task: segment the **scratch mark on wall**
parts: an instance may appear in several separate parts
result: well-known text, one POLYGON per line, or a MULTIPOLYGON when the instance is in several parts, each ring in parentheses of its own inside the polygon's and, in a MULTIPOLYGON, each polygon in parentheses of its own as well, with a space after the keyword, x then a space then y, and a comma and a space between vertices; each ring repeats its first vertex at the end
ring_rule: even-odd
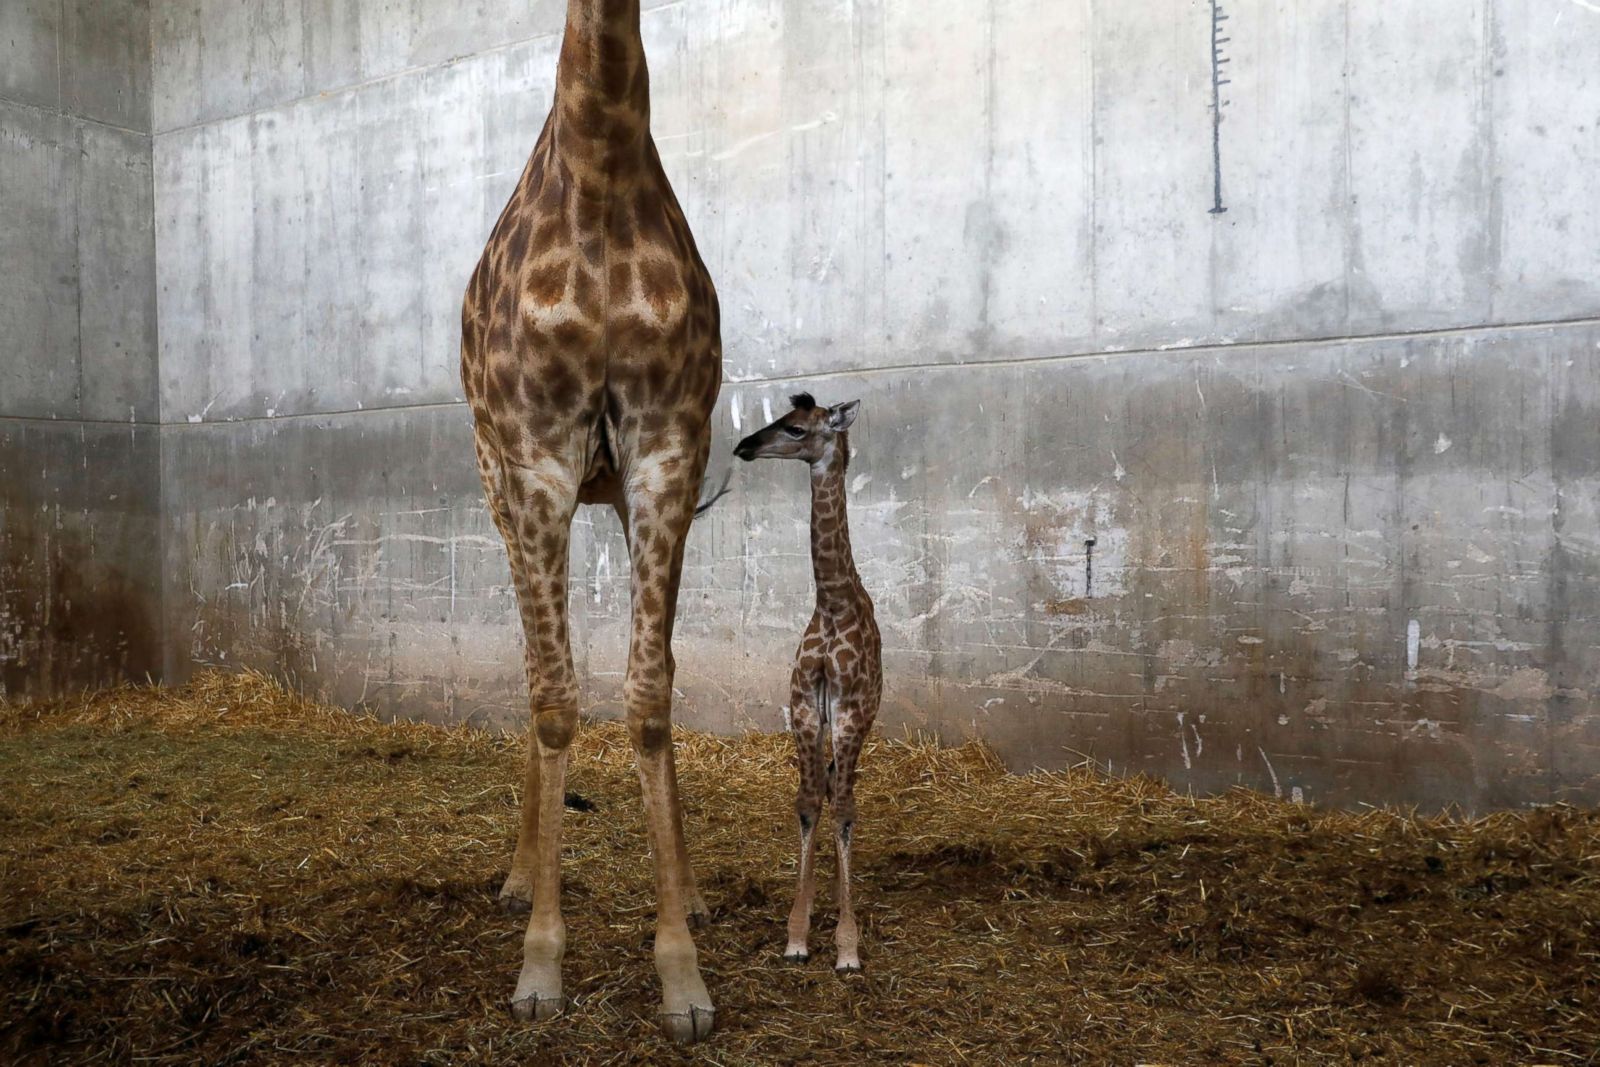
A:
POLYGON ((1384 398, 1404 404, 1409 402, 1405 397, 1374 389, 1356 380, 1347 372, 1341 371, 1338 379, 1311 378, 1307 380, 1321 381, 1349 387, 1370 395, 1384 398))
POLYGON ((602 601, 603 582, 611 578, 610 549, 610 544, 601 544, 592 579, 591 588, 594 603, 598 604, 602 601))
MULTIPOLYGON (((360 546, 377 547, 390 543, 421 543, 442 546, 453 546, 457 544, 474 544, 497 551, 503 547, 501 542, 487 536, 468 534, 442 536, 402 533, 389 533, 372 538, 361 539, 353 538, 341 538, 330 541, 332 547, 360 546)), ((350 520, 351 516, 346 516, 340 523, 350 520)))
POLYGON ((717 162, 729 160, 757 145, 788 132, 799 133, 811 131, 836 121, 838 117, 836 113, 830 111, 811 121, 792 125, 786 128, 782 127, 746 137, 713 154, 710 159, 717 162))
POLYGON ((1272 782, 1274 796, 1281 799, 1283 794, 1279 780, 1273 767, 1263 748, 1257 746, 1261 758, 1266 766, 1272 782))

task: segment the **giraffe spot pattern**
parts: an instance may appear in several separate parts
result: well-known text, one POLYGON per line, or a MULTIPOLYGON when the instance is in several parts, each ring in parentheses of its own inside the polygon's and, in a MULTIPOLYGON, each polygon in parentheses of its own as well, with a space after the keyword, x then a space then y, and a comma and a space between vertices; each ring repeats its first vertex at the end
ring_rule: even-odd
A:
MULTIPOLYGON (((556 95, 542 132, 464 290, 460 374, 475 424, 474 449, 489 508, 508 553, 521 621, 533 729, 527 783, 536 787, 541 773, 560 773, 556 756, 570 745, 579 707, 567 616, 570 527, 578 502, 611 504, 623 520, 633 572, 631 633, 622 697, 647 796, 665 919, 669 898, 694 884, 682 850, 681 814, 669 762, 674 661, 670 644, 683 564, 683 550, 710 447, 710 421, 721 380, 720 315, 715 291, 649 135, 648 81, 636 0, 601 0, 572 6, 558 64, 556 95), (663 836, 662 817, 678 828, 663 836)), ((525 942, 529 962, 538 944, 559 944, 559 894, 549 892, 550 865, 535 858, 541 790, 527 790, 512 871, 534 887, 530 935, 540 923, 547 936, 525 942)))

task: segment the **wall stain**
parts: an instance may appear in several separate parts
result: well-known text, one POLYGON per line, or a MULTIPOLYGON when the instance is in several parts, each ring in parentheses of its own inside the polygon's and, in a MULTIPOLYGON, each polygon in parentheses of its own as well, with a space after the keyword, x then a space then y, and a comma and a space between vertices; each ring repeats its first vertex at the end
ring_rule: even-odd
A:
POLYGON ((99 560, 90 539, 73 527, 56 528, 51 513, 39 509, 12 509, 0 537, 0 695, 11 697, 45 697, 105 685, 160 672, 161 640, 149 602, 123 571, 99 560))

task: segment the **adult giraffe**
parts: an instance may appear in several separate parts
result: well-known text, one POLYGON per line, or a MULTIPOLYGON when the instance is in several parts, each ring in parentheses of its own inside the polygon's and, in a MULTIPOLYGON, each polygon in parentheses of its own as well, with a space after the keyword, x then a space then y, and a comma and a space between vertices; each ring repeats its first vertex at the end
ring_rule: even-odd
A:
POLYGON ((560 972, 566 933, 560 911, 560 834, 567 753, 578 719, 578 692, 569 645, 567 603, 569 525, 580 502, 615 506, 628 536, 632 570, 632 619, 624 695, 627 720, 638 763, 659 897, 654 957, 663 988, 662 1025, 678 1041, 702 1040, 713 1029, 713 1008, 699 970, 687 919, 705 915, 686 854, 671 737, 672 634, 684 549, 708 455, 711 417, 721 379, 720 318, 715 291, 660 162, 649 129, 649 93, 638 0, 569 0, 553 105, 533 152, 471 278, 463 309, 462 379, 474 417, 477 458, 488 501, 508 551, 523 627, 532 724, 519 835, 502 902, 532 905, 512 1009, 519 1020, 549 1020, 565 1007, 560 972))

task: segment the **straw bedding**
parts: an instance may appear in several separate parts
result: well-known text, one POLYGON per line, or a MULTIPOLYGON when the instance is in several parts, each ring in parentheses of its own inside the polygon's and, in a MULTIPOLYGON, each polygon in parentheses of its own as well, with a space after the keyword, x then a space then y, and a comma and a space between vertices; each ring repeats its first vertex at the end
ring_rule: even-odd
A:
POLYGON ((719 1026, 710 1044, 683 1052, 658 1037, 651 951, 652 885, 631 752, 619 725, 586 726, 574 751, 565 824, 568 1014, 543 1029, 514 1024, 505 1006, 519 966, 521 923, 494 905, 514 834, 521 739, 360 719, 301 700, 260 676, 209 674, 180 689, 122 688, 60 703, 0 706, 0 1053, 8 1062, 724 1063, 1591 1063, 1600 1058, 1600 816, 1560 807, 1467 822, 1307 809, 1244 792, 1193 801, 1145 779, 1111 780, 1090 773, 1008 776, 985 750, 877 740, 863 758, 856 886, 866 974, 841 980, 831 972, 831 908, 824 892, 809 965, 780 960, 794 865, 791 770, 783 737, 718 738, 679 732, 679 761, 692 852, 714 922, 696 935, 719 1026))

